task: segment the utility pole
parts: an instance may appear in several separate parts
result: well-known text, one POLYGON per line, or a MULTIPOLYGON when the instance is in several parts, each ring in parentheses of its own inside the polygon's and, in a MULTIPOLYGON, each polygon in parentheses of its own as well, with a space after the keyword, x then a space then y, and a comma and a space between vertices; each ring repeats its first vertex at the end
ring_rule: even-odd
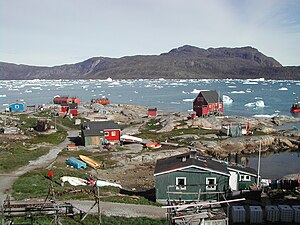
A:
POLYGON ((262 144, 260 139, 259 155, 258 156, 258 173, 257 177, 258 175, 257 180, 257 186, 260 187, 260 173, 261 159, 261 150, 262 144))

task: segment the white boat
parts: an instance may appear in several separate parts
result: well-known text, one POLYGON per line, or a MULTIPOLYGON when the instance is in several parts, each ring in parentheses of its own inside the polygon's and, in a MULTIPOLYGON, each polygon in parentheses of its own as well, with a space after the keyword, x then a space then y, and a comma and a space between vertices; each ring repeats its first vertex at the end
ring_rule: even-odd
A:
POLYGON ((126 142, 141 142, 144 141, 140 138, 128 135, 122 135, 120 138, 121 141, 126 142))

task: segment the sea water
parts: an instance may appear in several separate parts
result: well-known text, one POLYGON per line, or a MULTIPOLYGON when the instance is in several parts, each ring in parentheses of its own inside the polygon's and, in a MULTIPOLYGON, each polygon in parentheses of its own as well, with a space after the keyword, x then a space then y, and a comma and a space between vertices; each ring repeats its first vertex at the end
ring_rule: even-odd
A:
POLYGON ((151 80, 117 80, 107 79, 105 80, 0 80, 0 109, 5 109, 11 103, 17 101, 25 101, 27 105, 52 103, 54 96, 62 96, 79 97, 82 102, 88 102, 93 98, 108 97, 112 103, 139 105, 147 106, 152 108, 156 107, 160 110, 171 112, 186 112, 192 110, 193 101, 201 90, 216 90, 221 97, 226 96, 232 100, 224 102, 224 115, 267 117, 279 114, 286 115, 291 115, 290 110, 291 105, 300 94, 300 81, 266 80, 262 79, 244 80, 230 80, 232 79, 220 80, 216 79, 212 80, 208 79, 196 80, 192 79, 170 80, 161 79, 151 80))

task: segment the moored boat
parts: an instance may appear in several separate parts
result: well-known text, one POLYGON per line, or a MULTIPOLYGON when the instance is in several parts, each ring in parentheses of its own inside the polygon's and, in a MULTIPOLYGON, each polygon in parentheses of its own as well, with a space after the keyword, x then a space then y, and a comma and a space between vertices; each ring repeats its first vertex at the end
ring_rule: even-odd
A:
POLYGON ((300 113, 300 103, 298 102, 293 104, 292 105, 291 109, 290 109, 292 113, 300 113))

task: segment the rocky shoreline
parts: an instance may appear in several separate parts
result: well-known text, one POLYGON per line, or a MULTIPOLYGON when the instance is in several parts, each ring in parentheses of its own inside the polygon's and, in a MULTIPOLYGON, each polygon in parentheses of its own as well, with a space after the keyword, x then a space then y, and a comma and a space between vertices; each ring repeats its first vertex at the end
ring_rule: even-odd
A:
POLYGON ((282 129, 281 126, 296 124, 300 122, 300 118, 279 115, 273 118, 252 118, 235 116, 231 116, 200 118, 191 119, 189 113, 177 112, 173 113, 158 111, 158 115, 154 118, 148 118, 147 113, 147 107, 128 105, 122 105, 118 104, 105 108, 106 112, 104 116, 97 113, 90 113, 84 117, 88 119, 93 120, 100 118, 117 122, 122 126, 122 133, 127 135, 140 136, 146 124, 150 121, 155 122, 158 128, 150 131, 153 135, 153 141, 159 141, 164 148, 153 151, 147 151, 137 144, 132 144, 121 147, 123 151, 111 152, 111 156, 118 164, 112 169, 98 171, 102 179, 112 179, 120 182, 129 189, 136 190, 140 187, 144 189, 151 188, 154 186, 153 172, 156 160, 160 158, 168 157, 182 153, 187 152, 192 148, 197 150, 203 154, 212 156, 221 159, 225 159, 230 155, 244 155, 257 154, 261 145, 261 150, 262 154, 270 154, 284 151, 299 150, 300 131, 296 129, 282 129), (237 124, 246 125, 251 124, 251 134, 238 137, 231 137, 220 133, 222 126, 230 124, 237 124), (183 133, 188 130, 194 130, 196 134, 183 133), (161 136, 165 137, 167 135, 166 139, 160 140, 161 136), (177 143, 176 148, 171 143, 177 143))

